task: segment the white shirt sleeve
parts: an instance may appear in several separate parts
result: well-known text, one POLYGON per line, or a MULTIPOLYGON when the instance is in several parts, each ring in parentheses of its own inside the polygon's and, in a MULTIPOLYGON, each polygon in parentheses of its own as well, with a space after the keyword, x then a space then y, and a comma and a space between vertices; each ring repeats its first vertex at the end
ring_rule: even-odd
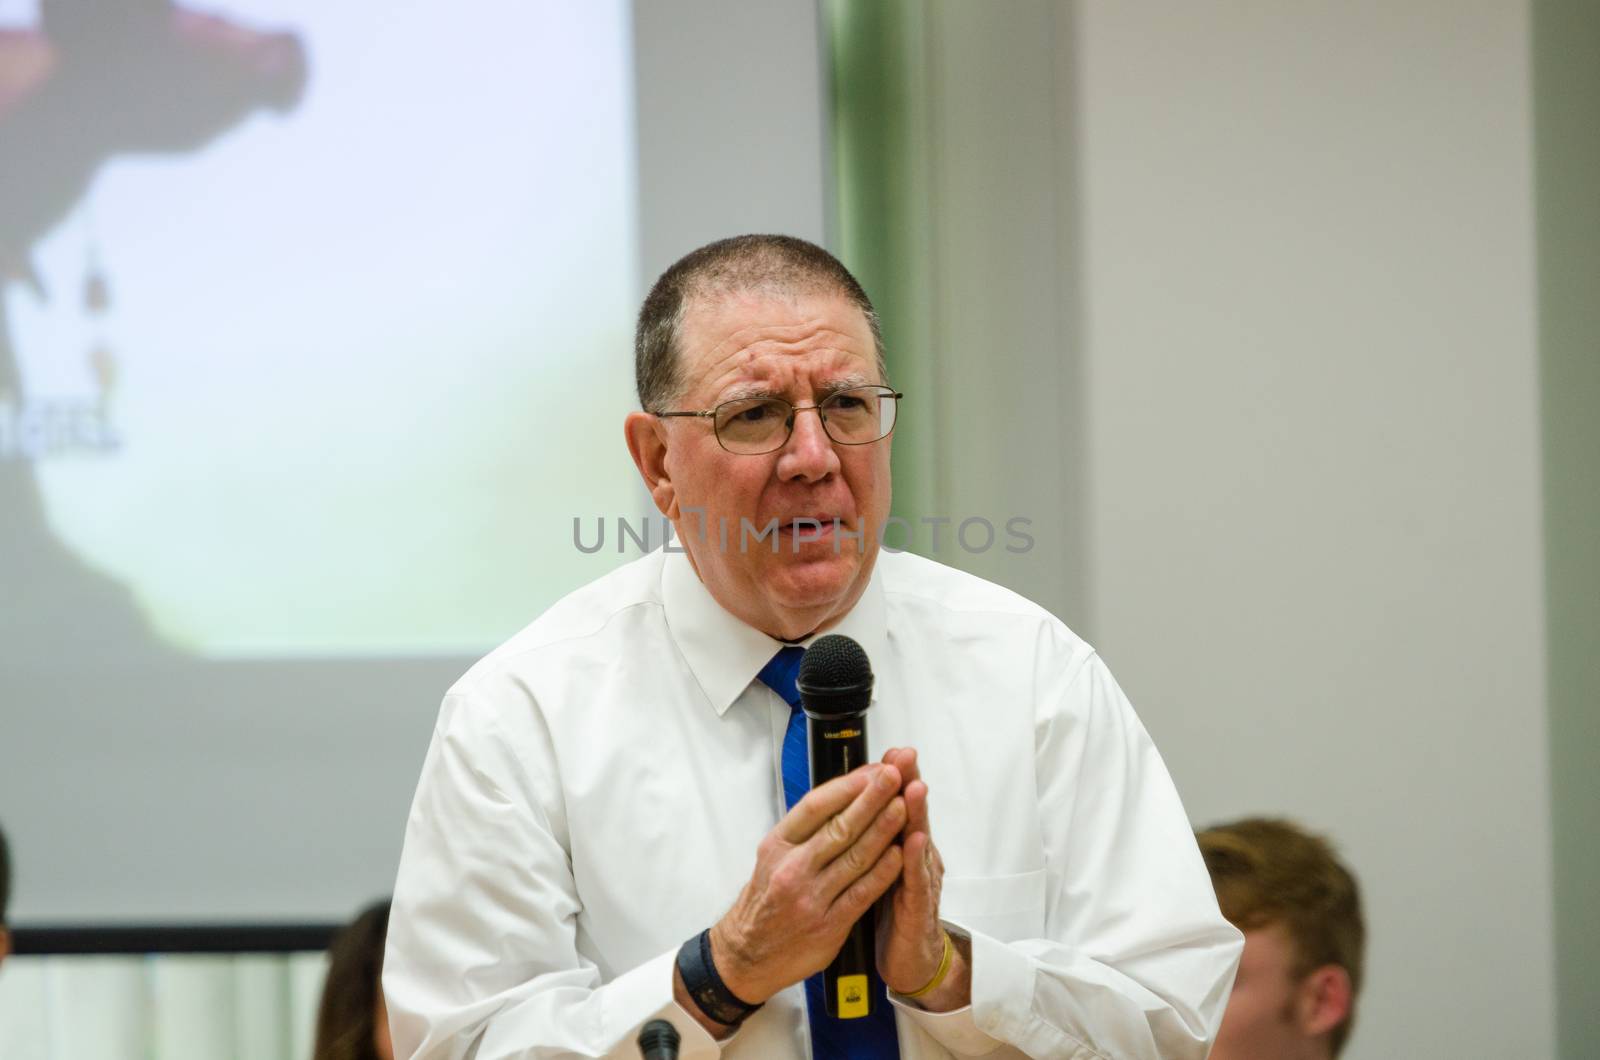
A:
POLYGON ((894 997, 895 1005, 956 1056, 1139 1060, 1204 1060, 1218 1029, 1242 948, 1242 936, 1221 916, 1190 825, 1159 754, 1103 662, 1094 654, 1070 668, 1049 665, 1061 655, 1044 648, 1037 680, 1036 775, 1045 843, 1047 882, 1046 937, 1003 942, 952 923, 972 938, 972 1005, 937 1015, 894 997))
POLYGON ((599 971, 576 947, 577 918, 581 907, 564 844, 566 829, 559 782, 549 742, 512 746, 495 723, 491 708, 468 692, 446 696, 408 821, 392 909, 383 976, 396 1057, 416 1060, 583 1057, 637 1058, 637 1032, 652 1019, 667 1019, 679 1030, 683 1060, 718 1057, 721 1047, 672 997, 676 948, 602 983, 599 971))

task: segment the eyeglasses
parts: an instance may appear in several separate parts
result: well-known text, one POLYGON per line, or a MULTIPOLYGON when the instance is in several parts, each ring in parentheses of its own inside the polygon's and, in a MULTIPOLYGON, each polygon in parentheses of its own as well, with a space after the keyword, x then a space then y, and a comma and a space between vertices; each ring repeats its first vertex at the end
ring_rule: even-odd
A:
POLYGON ((779 397, 749 397, 724 402, 709 410, 656 412, 657 417, 697 417, 711 420, 718 442, 726 450, 737 455, 760 455, 781 449, 791 436, 797 412, 817 410, 825 432, 836 444, 853 445, 868 444, 882 439, 892 432, 896 421, 898 400, 905 396, 885 386, 860 386, 834 392, 815 405, 797 406, 779 397))

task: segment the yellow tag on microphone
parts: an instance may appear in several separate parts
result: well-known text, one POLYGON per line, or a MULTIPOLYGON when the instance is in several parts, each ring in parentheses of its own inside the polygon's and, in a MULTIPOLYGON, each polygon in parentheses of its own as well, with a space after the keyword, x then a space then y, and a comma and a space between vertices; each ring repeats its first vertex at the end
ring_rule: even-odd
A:
POLYGON ((842 1019, 862 1018, 870 1015, 869 982, 867 975, 858 974, 839 977, 837 981, 837 1018, 842 1019))

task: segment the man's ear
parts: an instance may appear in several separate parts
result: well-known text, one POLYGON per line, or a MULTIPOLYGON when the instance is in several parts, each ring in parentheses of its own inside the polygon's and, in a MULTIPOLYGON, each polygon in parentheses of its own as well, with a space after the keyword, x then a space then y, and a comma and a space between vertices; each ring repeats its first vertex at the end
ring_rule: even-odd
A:
POLYGON ((629 452, 658 510, 669 519, 677 519, 677 508, 675 491, 667 466, 668 440, 665 427, 659 418, 643 412, 631 412, 625 419, 625 437, 629 452))
POLYGON ((1328 964, 1315 969, 1302 982, 1298 991, 1297 1008, 1301 1030, 1308 1037, 1320 1037, 1331 1033, 1350 1017, 1353 1001, 1352 985, 1348 971, 1340 965, 1328 964))

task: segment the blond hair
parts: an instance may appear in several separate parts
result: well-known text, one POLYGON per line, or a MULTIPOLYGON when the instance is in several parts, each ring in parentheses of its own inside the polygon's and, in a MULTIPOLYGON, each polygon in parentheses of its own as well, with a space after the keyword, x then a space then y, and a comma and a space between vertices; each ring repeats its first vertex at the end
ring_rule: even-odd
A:
POLYGON ((1354 1025, 1355 1003, 1363 977, 1365 930, 1358 885, 1352 873, 1341 863, 1329 841, 1281 818, 1248 818, 1202 830, 1196 835, 1223 915, 1242 931, 1282 924, 1292 940, 1297 958, 1294 974, 1298 981, 1324 965, 1342 966, 1351 980, 1351 1014, 1331 1033, 1332 1054, 1337 1057, 1354 1025))

